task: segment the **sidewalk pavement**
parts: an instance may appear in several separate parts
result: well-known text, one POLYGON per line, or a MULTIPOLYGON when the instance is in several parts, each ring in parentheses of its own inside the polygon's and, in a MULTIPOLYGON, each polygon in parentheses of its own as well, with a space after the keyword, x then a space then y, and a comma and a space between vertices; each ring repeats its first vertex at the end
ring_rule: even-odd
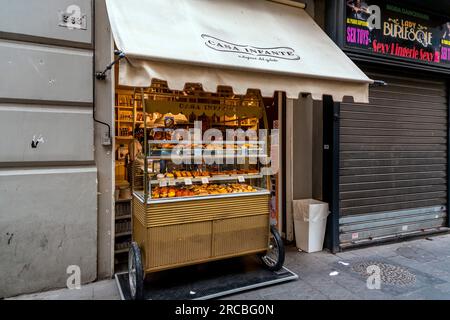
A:
MULTIPOLYGON (((311 254, 301 253, 294 247, 287 247, 285 266, 299 275, 299 280, 287 283, 250 291, 224 298, 226 300, 358 300, 374 299, 403 300, 408 299, 418 300, 429 299, 450 300, 450 234, 424 239, 378 246, 342 252, 335 255, 325 252, 311 254), (381 289, 368 289, 367 280, 367 266, 376 266, 374 270, 381 270, 381 289)), ((76 299, 89 300, 116 300, 121 298, 114 279, 83 286, 81 290, 70 290, 66 289, 17 297, 20 300, 72 300, 76 299)))

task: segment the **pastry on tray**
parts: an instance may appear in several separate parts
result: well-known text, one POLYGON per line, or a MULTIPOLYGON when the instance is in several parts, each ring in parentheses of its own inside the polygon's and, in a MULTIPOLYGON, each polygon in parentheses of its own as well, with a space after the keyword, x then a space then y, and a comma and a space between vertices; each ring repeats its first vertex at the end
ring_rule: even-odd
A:
POLYGON ((173 172, 176 178, 178 178, 178 179, 183 177, 182 172, 178 171, 175 171, 173 172))
POLYGON ((152 191, 151 195, 153 199, 170 198, 190 197, 197 196, 219 195, 224 194, 241 193, 245 193, 254 192, 258 190, 252 186, 247 184, 242 184, 236 183, 234 184, 210 184, 198 185, 179 187, 155 187, 152 191))

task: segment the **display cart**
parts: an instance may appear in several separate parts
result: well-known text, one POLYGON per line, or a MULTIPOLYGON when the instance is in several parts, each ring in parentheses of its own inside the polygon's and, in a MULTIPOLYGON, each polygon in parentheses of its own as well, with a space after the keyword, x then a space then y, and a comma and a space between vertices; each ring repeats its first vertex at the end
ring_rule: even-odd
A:
POLYGON ((220 131, 226 128, 258 128, 261 118, 267 129, 267 119, 261 97, 257 95, 236 97, 228 94, 209 94, 187 91, 176 93, 153 88, 135 91, 135 100, 143 104, 144 122, 143 156, 133 164, 133 200, 132 204, 133 240, 129 253, 129 280, 131 296, 135 299, 142 299, 145 276, 151 273, 186 266, 247 255, 258 255, 266 268, 276 271, 282 268, 284 261, 284 249, 282 240, 276 228, 270 225, 270 179, 261 172, 260 158, 268 157, 269 147, 265 141, 255 140, 232 141, 214 140, 206 143, 197 139, 191 120, 199 116, 208 116, 215 121, 209 123, 209 127, 220 131), (195 134, 188 139, 175 139, 165 132, 182 127, 195 134), (161 123, 161 116, 184 114, 183 121, 176 123, 175 116, 166 116, 161 123), (158 120, 147 121, 160 115, 158 120))

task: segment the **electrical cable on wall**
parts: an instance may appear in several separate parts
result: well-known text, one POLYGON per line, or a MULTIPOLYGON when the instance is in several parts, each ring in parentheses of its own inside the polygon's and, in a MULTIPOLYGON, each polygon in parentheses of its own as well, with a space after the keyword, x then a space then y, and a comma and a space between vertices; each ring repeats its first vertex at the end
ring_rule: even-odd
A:
MULTIPOLYGON (((125 53, 119 50, 115 50, 114 54, 119 57, 111 63, 101 72, 96 72, 95 76, 97 80, 102 80, 102 81, 106 80, 107 76, 107 72, 111 70, 115 64, 116 64, 125 57, 125 53)), ((111 127, 109 124, 99 120, 95 118, 95 107, 94 105, 93 116, 94 122, 101 124, 107 127, 108 129, 108 139, 109 143, 106 144, 110 146, 112 137, 111 127)))

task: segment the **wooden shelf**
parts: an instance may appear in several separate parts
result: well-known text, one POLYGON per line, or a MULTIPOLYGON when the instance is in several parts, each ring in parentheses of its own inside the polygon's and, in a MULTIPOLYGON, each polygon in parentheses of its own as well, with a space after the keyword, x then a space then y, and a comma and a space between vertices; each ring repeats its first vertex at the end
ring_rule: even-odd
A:
POLYGON ((232 124, 218 123, 214 123, 213 126, 230 127, 253 127, 258 125, 256 124, 241 124, 243 125, 232 124))
POLYGON ((129 248, 124 248, 126 249, 115 250, 115 254, 118 254, 125 253, 129 252, 129 248))
POLYGON ((132 216, 130 215, 123 215, 121 216, 116 216, 115 218, 116 222, 118 220, 122 220, 131 219, 132 216))
POLYGON ((135 108, 128 106, 115 106, 115 108, 122 109, 132 110, 135 108))
POLYGON ((127 231, 129 232, 116 233, 115 236, 115 238, 127 236, 131 236, 132 232, 131 234, 131 231, 127 231))

